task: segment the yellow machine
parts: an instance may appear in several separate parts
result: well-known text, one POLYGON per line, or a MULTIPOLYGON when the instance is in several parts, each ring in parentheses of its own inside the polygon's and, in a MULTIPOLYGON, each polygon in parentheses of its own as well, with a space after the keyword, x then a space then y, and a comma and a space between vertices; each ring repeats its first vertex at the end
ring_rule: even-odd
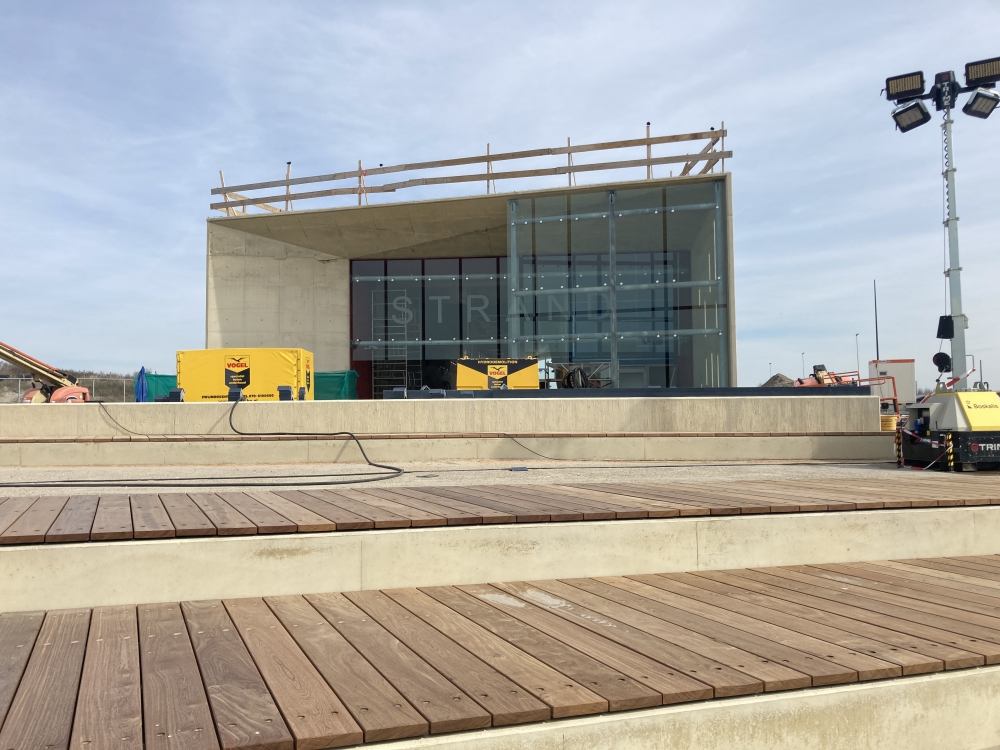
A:
POLYGON ((538 361, 534 358, 520 359, 477 359, 463 358, 452 362, 452 381, 456 390, 531 389, 539 389, 538 361))
POLYGON ((926 466, 955 471, 970 471, 1000 468, 1000 398, 996 392, 986 390, 952 391, 941 389, 920 402, 907 406, 909 414, 906 426, 900 430, 897 442, 897 460, 902 464, 926 466))
POLYGON ((187 402, 228 401, 231 389, 241 389, 244 399, 252 401, 279 401, 279 387, 284 386, 290 388, 286 392, 294 400, 314 400, 313 353, 299 348, 230 348, 178 351, 176 356, 178 387, 182 389, 187 402))

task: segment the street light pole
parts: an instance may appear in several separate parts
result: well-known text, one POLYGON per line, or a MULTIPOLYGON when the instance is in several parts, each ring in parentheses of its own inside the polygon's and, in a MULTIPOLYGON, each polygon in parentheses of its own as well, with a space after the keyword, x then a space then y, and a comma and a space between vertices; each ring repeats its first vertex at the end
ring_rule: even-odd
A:
MULTIPOLYGON (((954 322, 954 336, 951 341, 952 359, 952 367, 956 378, 966 371, 966 350, 965 331, 968 326, 968 321, 962 310, 962 298, 961 291, 958 232, 958 221, 955 190, 955 171, 953 154, 951 106, 946 106, 942 127, 944 163, 944 176, 946 191, 947 217, 944 223, 947 229, 949 256, 949 268, 944 272, 949 281, 950 305, 950 314, 954 322)), ((968 380, 963 376, 955 384, 955 390, 966 390, 968 380)))

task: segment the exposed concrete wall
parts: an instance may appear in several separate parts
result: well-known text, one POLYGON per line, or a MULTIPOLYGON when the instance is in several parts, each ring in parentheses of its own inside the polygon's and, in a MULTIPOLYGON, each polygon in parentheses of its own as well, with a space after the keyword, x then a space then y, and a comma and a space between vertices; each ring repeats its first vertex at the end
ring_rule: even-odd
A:
POLYGON ((1000 506, 965 507, 559 523, 462 526, 307 534, 173 539, 0 547, 0 608, 7 611, 226 597, 241 597, 537 579, 656 573, 905 558, 995 554, 1000 551, 1000 506))
MULTIPOLYGON (((319 433, 346 430, 357 433, 377 434, 573 432, 580 433, 642 432, 727 433, 850 432, 879 430, 879 404, 875 396, 799 396, 791 397, 606 398, 525 400, 509 399, 479 399, 239 403, 233 420, 241 431, 319 433)), ((63 437, 129 435, 109 418, 109 414, 131 432, 152 435, 183 435, 232 434, 228 421, 230 403, 139 403, 119 404, 25 404, 0 405, 0 438, 63 437)))
POLYGON ((294 245, 208 223, 206 341, 207 348, 234 347, 301 347, 313 352, 317 370, 344 370, 350 367, 350 316, 349 261, 326 255, 294 245))
MULTIPOLYGON (((387 463, 457 459, 484 460, 520 460, 544 457, 556 460, 685 461, 724 460, 739 461, 772 460, 892 460, 894 456, 893 433, 850 436, 820 435, 789 437, 529 437, 508 438, 428 437, 400 439, 364 439, 365 454, 373 461, 387 463)), ((355 443, 343 440, 300 440, 144 442, 0 442, 0 466, 37 467, 95 466, 359 463, 364 461, 355 443)))
POLYGON ((1000 739, 1000 721, 995 708, 1000 697, 1000 666, 898 679, 727 699, 460 733, 393 742, 393 750, 707 750, 943 750, 996 750, 1000 739))

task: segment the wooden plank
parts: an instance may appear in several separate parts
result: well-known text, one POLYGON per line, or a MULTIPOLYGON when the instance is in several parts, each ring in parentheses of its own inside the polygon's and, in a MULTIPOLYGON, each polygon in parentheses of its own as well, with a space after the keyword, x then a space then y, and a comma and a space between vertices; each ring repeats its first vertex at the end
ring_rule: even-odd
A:
POLYGON ((271 508, 244 493, 236 492, 216 494, 255 525, 259 534, 285 533, 293 533, 297 531, 297 524, 286 518, 271 508))
POLYGON ((357 744, 363 741, 362 730, 336 695, 261 598, 224 600, 224 604, 295 739, 296 750, 313 750, 357 744))
POLYGON ((419 508, 393 500, 387 499, 363 490, 342 489, 337 491, 340 495, 363 503, 369 506, 373 506, 409 520, 411 527, 429 527, 444 526, 447 522, 444 516, 439 512, 435 513, 423 508, 419 508))
MULTIPOLYGON (((546 485, 543 490, 548 494, 570 498, 578 503, 585 503, 593 507, 605 509, 612 513, 614 518, 621 519, 648 518, 649 514, 648 510, 614 501, 615 497, 601 493, 588 493, 577 488, 568 487, 559 485, 546 485)), ((675 510, 672 515, 678 515, 675 510)), ((537 486, 540 490, 542 486, 537 486)))
MULTIPOLYGON (((541 582, 534 585, 574 607, 580 607, 620 621, 627 626, 659 638, 760 680, 766 692, 804 687, 813 684, 813 675, 808 660, 794 650, 772 650, 772 645, 761 639, 749 638, 734 628, 702 620, 657 601, 649 601, 635 590, 617 590, 610 582, 619 583, 618 578, 609 578, 604 581, 581 579, 572 580, 578 590, 568 582, 541 582)), ((837 673, 849 682, 854 673, 841 669, 837 673)))
POLYGON ((333 531, 337 529, 337 524, 287 499, 268 491, 247 491, 246 494, 290 521, 296 524, 298 532, 316 532, 333 531))
MULTIPOLYGON (((711 514, 711 508, 703 504, 679 502, 675 502, 663 499, 660 494, 632 488, 627 485, 604 483, 567 483, 563 486, 590 492, 598 492, 610 494, 616 502, 627 503, 649 511, 649 517, 655 517, 652 511, 673 511, 681 517, 690 516, 706 516, 711 514)), ((672 512, 667 516, 674 516, 672 512)))
MULTIPOLYGON (((662 702, 660 693, 638 682, 626 674, 609 667, 547 634, 453 587, 434 587, 420 590, 424 593, 526 653, 559 671, 603 698, 608 710, 616 711, 655 706, 662 702)), ((711 694, 705 685, 692 681, 691 687, 711 694)))
POLYGON ((547 521, 556 522, 581 521, 585 517, 579 509, 570 509, 568 505, 548 501, 536 494, 527 497, 515 492, 508 492, 506 487, 499 489, 487 486, 478 487, 453 487, 448 489, 463 495, 472 502, 481 503, 496 503, 500 507, 522 508, 527 514, 536 513, 545 515, 547 521))
POLYGON ((495 510, 512 515, 515 523, 541 523, 550 521, 550 514, 533 507, 529 508, 525 503, 510 503, 498 501, 486 496, 480 496, 473 492, 463 492, 461 488, 449 487, 424 488, 424 491, 434 495, 461 501, 465 503, 495 510))
POLYGON ((84 665, 76 707, 71 744, 73 748, 114 748, 143 750, 142 708, 139 649, 135 605, 96 607, 92 614, 84 665))
POLYGON ((346 592, 346 597, 365 612, 490 713, 493 726, 539 721, 551 718, 551 711, 547 706, 500 673, 406 610, 379 591, 346 592))
POLYGON ((491 723, 491 715, 482 708, 399 640, 341 594, 318 594, 305 597, 320 614, 391 683, 428 722, 431 734, 489 727, 491 723))
POLYGON ((77 695, 83 665, 91 610, 85 609, 52 611, 47 613, 0 734, 0 748, 16 750, 27 749, 68 750, 77 695))
POLYGON ((0 613, 0 727, 2 727, 27 664, 44 617, 45 612, 0 613))
POLYGON ((70 496, 66 504, 45 535, 45 543, 73 542, 88 541, 97 510, 99 497, 95 495, 70 496))
POLYGON ((162 493, 158 496, 175 529, 176 537, 207 536, 217 535, 216 527, 193 500, 186 493, 162 493))
POLYGON ((296 504, 336 524, 336 530, 353 530, 374 528, 374 523, 369 519, 348 511, 301 491, 276 491, 275 494, 296 504))
MULTIPOLYGON (((480 506, 475 504, 438 495, 434 493, 402 487, 394 487, 391 492, 412 498, 419 499, 462 513, 467 513, 480 519, 480 523, 486 524, 499 523, 515 523, 516 516, 510 513, 480 506)), ((378 487, 379 492, 388 491, 378 487)))
POLYGON ((367 519, 373 522, 374 528, 380 529, 389 528, 405 528, 410 526, 409 519, 374 505, 370 505, 352 498, 339 492, 327 490, 306 490, 305 493, 330 504, 345 511, 367 519))
POLYGON ((443 517, 448 525, 472 525, 482 523, 482 517, 477 513, 467 510, 460 510, 443 505, 430 502, 422 497, 407 495, 391 490, 380 488, 367 488, 363 491, 367 494, 385 499, 420 510, 443 517))
POLYGON ((0 532, 4 532, 19 519, 22 514, 30 508, 37 498, 35 497, 12 497, 6 499, 0 506, 0 532))
MULTIPOLYGON (((662 597, 656 593, 657 601, 683 601, 685 609, 733 626, 741 630, 854 671, 858 680, 884 679, 903 675, 901 666, 873 655, 877 645, 827 627, 814 625, 804 629, 800 621, 752 604, 732 599, 697 584, 705 582, 686 574, 671 574, 656 577, 654 585, 664 592, 668 591, 678 596, 662 597), (837 643, 842 640, 849 640, 852 645, 842 646, 837 643), (687 600, 694 600, 700 604, 688 604, 687 600)), ((804 668, 816 661, 806 656, 804 668)), ((788 665, 795 667, 795 663, 788 661, 788 665)))
MULTIPOLYGON (((560 617, 545 609, 529 603, 489 585, 483 584, 455 587, 460 591, 562 643, 660 693, 662 704, 670 704, 712 698, 715 692, 709 685, 577 624, 560 617)), ((763 691, 761 685, 757 692, 763 691)))
POLYGON ((189 497, 206 515, 216 528, 218 535, 257 535, 257 526, 214 493, 190 493, 189 497))
POLYGON ((130 495, 133 529, 133 538, 137 539, 160 538, 174 538, 175 530, 165 509, 158 496, 154 494, 130 495))
POLYGON ((294 741, 260 674, 221 601, 181 602, 182 609, 222 747, 226 750, 248 748, 265 748, 269 750, 294 750, 294 741))
MULTIPOLYGON (((857 619, 855 611, 848 606, 841 607, 805 593, 769 584, 767 575, 742 575, 745 571, 727 571, 699 574, 765 597, 767 606, 810 621, 826 623, 846 631, 869 637, 900 648, 907 649, 940 660, 946 669, 963 668, 985 664, 984 656, 928 639, 906 632, 905 627, 895 627, 889 622, 882 623, 857 619)), ((737 597, 747 599, 747 594, 732 594, 737 597)))
POLYGON ((608 711, 608 702, 568 676, 531 656, 437 601, 415 589, 396 589, 381 592, 427 623, 549 707, 553 718, 577 716, 608 711))
MULTIPOLYGON (((766 688, 763 681, 743 671, 628 625, 616 618, 609 618, 590 609, 570 602, 562 597, 555 596, 531 584, 520 582, 492 584, 500 590, 536 605, 571 622, 581 625, 592 631, 711 686, 716 697, 758 693, 766 688)), ((809 682, 807 678, 786 669, 777 678, 809 682)), ((756 667, 749 656, 742 663, 749 669, 756 667)), ((699 644, 709 649, 708 638, 701 637, 699 644)))
POLYGON ((69 497, 61 496, 59 497, 40 497, 5 530, 0 536, 0 545, 27 544, 34 544, 43 543, 47 532, 61 512, 69 497))
POLYGON ((1000 591, 979 585, 958 580, 951 581, 924 574, 919 569, 890 563, 855 563, 851 567, 873 575, 884 576, 889 584, 901 586, 916 587, 922 590, 932 591, 937 594, 956 598, 966 602, 975 602, 987 607, 1000 607, 1000 591))
POLYGON ((131 511, 128 495, 101 495, 89 539, 94 541, 132 539, 133 535, 131 511))
POLYGON ((334 691, 363 730, 365 743, 420 736, 429 733, 428 723, 386 679, 334 628, 301 596, 266 597, 265 601, 291 636, 334 691))
POLYGON ((143 714, 146 750, 219 750, 218 738, 195 656, 179 604, 174 603, 145 604, 138 607, 138 626, 140 638, 143 714))

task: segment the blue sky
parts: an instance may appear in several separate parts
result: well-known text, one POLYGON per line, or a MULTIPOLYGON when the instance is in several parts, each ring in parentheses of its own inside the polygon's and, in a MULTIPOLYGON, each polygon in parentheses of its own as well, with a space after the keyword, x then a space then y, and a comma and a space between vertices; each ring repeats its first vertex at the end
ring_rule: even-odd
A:
MULTIPOLYGON (((220 168, 231 183, 281 178, 287 160, 297 176, 348 169, 358 161, 387 164, 481 153, 486 142, 503 151, 642 136, 648 120, 656 134, 697 131, 725 121, 733 161, 739 379, 742 385, 757 385, 773 370, 794 376, 820 361, 833 369, 855 369, 857 332, 862 363, 875 356, 871 286, 878 279, 882 357, 917 359, 920 384, 933 381, 936 319, 944 310, 940 119, 905 135, 895 132, 881 90, 886 76, 923 69, 927 76, 1000 54, 1000 5, 994 2, 932 3, 659 2, 355 3, 55 3, 8 4, 0 34, 0 339, 62 367, 171 371, 175 349, 204 346, 205 286, 205 217, 220 168)), ((987 378, 999 383, 1000 239, 1000 115, 984 122, 957 113, 955 129, 959 211, 969 351, 982 358, 987 378)))

